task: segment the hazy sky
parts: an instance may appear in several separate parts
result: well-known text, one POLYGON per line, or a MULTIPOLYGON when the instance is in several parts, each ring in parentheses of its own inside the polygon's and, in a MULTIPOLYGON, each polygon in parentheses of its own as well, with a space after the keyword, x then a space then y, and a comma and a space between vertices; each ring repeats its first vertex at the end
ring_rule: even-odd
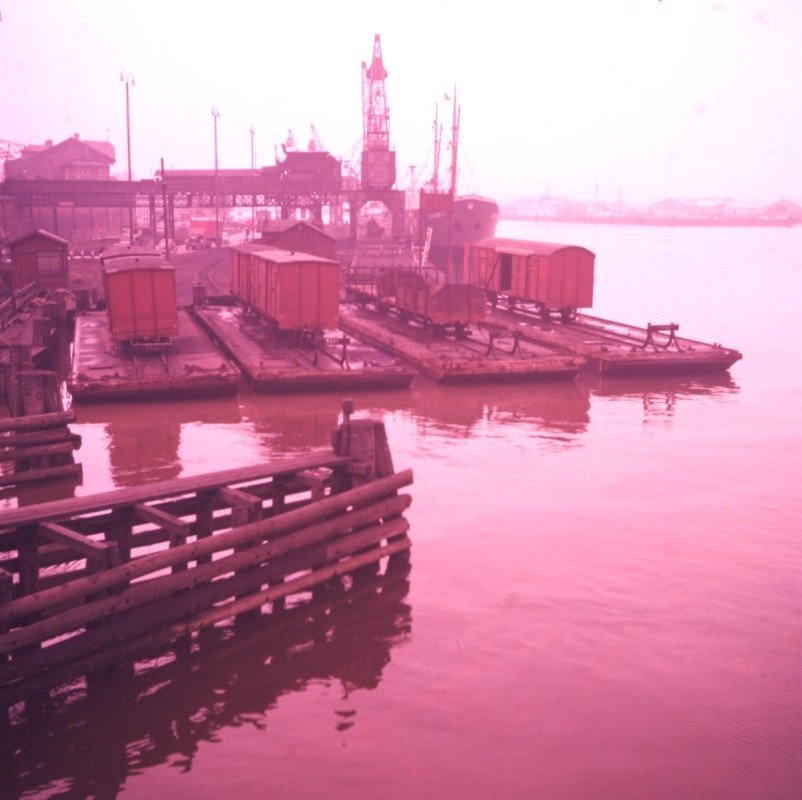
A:
POLYGON ((24 144, 63 140, 77 132, 84 139, 109 139, 117 150, 116 174, 126 171, 125 96, 120 71, 132 74, 136 85, 130 89, 133 177, 151 177, 163 156, 167 168, 213 168, 213 105, 219 109, 218 146, 220 168, 250 167, 251 126, 255 127, 256 165, 274 164, 274 151, 291 129, 304 149, 314 124, 326 149, 341 158, 357 159, 361 134, 361 62, 370 60, 375 32, 381 35, 391 116, 390 129, 402 187, 409 183, 409 165, 430 173, 435 105, 448 125, 451 110, 444 97, 457 87, 461 110, 459 190, 491 195, 502 201, 540 194, 645 202, 671 197, 730 197, 751 203, 787 198, 802 203, 802 1, 793 0, 496 0, 483 4, 444 0, 258 2, 182 0, 0 0, 0 139, 24 144))

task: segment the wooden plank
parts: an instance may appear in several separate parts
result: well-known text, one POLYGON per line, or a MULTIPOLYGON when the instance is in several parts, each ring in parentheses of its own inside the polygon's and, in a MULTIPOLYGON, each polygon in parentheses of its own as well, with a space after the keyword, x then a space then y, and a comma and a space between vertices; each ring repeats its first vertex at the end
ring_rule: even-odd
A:
POLYGON ((109 554, 112 549, 116 554, 116 543, 95 541, 64 526, 53 523, 41 523, 37 529, 38 534, 43 537, 66 546, 71 551, 79 556, 93 562, 108 564, 113 558, 109 554))
POLYGON ((312 505, 307 505, 281 515, 264 519, 225 533, 206 537, 170 550, 141 556, 104 573, 75 581, 15 601, 7 607, 0 607, 0 622, 16 620, 61 604, 78 600, 94 592, 113 588, 123 583, 190 560, 198 560, 221 550, 230 549, 237 545, 269 539, 274 550, 267 551, 268 557, 281 552, 278 547, 299 546, 304 542, 299 536, 296 540, 287 540, 287 534, 309 527, 330 516, 339 514, 344 524, 355 525, 362 518, 358 513, 387 515, 399 513, 410 502, 408 495, 393 496, 386 500, 381 499, 412 482, 412 470, 406 470, 354 489, 332 496, 312 505), (378 503, 379 509, 361 508, 374 501, 378 503), (350 508, 361 509, 343 515, 350 508))
POLYGON ((239 507, 251 510, 261 510, 262 504, 262 498, 242 490, 229 487, 222 487, 217 491, 217 495, 223 504, 233 507, 239 507))
POLYGON ((72 433, 67 427, 58 427, 31 432, 9 433, 0 436, 0 448, 40 445, 67 441, 73 443, 74 449, 80 449, 82 439, 80 435, 72 433))
MULTIPOLYGON (((167 618, 183 613, 181 604, 174 600, 160 607, 155 601, 173 596, 175 592, 193 588, 194 602, 210 605, 214 597, 203 597, 203 593, 216 595, 218 599, 232 596, 234 585, 238 583, 247 590, 266 582, 267 577, 276 577, 309 569, 313 559, 321 558, 328 548, 336 547, 332 560, 356 552, 389 537, 398 537, 407 532, 409 525, 405 519, 396 519, 390 522, 374 524, 358 533, 344 538, 335 545, 328 545, 330 538, 314 551, 305 551, 298 554, 298 546, 308 545, 317 540, 326 529, 326 524, 315 526, 315 531, 305 530, 294 536, 294 541, 282 541, 276 545, 268 545, 231 555, 222 560, 196 569, 162 578, 152 583, 140 582, 120 594, 83 604, 0 636, 0 654, 54 637, 99 620, 111 620, 119 611, 131 612, 142 606, 147 606, 146 619, 152 622, 159 617, 167 618), (271 556, 285 556, 291 552, 297 553, 289 560, 276 560, 259 574, 248 573, 247 577, 209 583, 216 574, 232 572, 241 567, 259 565, 271 556)), ((132 618, 130 614, 120 624, 130 630, 132 618)), ((128 635, 122 631, 111 636, 128 635)), ((369 519, 365 514, 360 514, 360 519, 369 519)), ((375 522, 377 508, 372 513, 375 522)), ((341 524, 340 529, 349 527, 341 524)))
MULTIPOLYGON (((221 600, 239 590, 234 579, 224 585, 210 584, 204 588, 207 596, 194 592, 184 595, 170 603, 151 604, 141 609, 136 617, 130 615, 127 619, 108 625, 93 627, 81 636, 71 637, 47 648, 21 654, 11 662, 0 663, 0 684, 12 682, 33 673, 83 656, 126 637, 145 635, 149 643, 174 639, 219 621, 258 609, 264 604, 292 594, 305 591, 338 575, 346 574, 388 556, 408 549, 412 544, 406 536, 392 542, 300 576, 277 584, 265 590, 253 592, 234 601, 209 608, 209 600, 214 592, 221 600), (187 620, 175 621, 194 607, 187 620), (148 632, 154 625, 158 626, 156 632, 148 632)), ((254 570, 246 574, 253 580, 266 582, 268 574, 254 570)), ((385 537, 390 526, 397 532, 398 521, 381 526, 385 529, 375 535, 380 539, 385 537)), ((17 630, 3 635, 3 639, 14 636, 17 630)), ((183 578, 182 573, 169 579, 183 578)), ((18 642, 27 640, 19 635, 18 642)), ((298 572, 297 565, 290 569, 298 572)))
POLYGON ((228 485, 287 475, 314 467, 332 467, 343 466, 349 462, 350 458, 335 455, 329 450, 311 453, 290 459, 276 460, 266 464, 238 468, 195 476, 177 478, 156 484, 131 487, 93 495, 54 501, 50 503, 22 507, 4 512, 0 525, 0 529, 8 529, 31 522, 64 520, 69 517, 129 506, 150 501, 222 487, 228 485))
POLYGON ((74 422, 76 418, 74 410, 72 409, 65 411, 56 412, 20 417, 16 417, 0 418, 0 431, 29 431, 47 428, 58 427, 74 422))
POLYGON ((190 535, 192 528, 191 523, 148 505, 144 504, 137 504, 133 506, 133 514, 140 521, 154 524, 166 531, 171 535, 183 541, 190 535))
MULTIPOLYGON (((176 625, 151 631, 141 636, 130 636, 76 662, 60 664, 44 674, 26 676, 25 682, 0 687, 0 705, 7 705, 20 699, 24 693, 57 685, 86 673, 90 670, 103 668, 120 662, 124 658, 173 641, 190 632, 207 627, 213 623, 200 618, 200 613, 181 624, 180 632, 176 634, 176 625)), ((344 574, 361 566, 386 557, 392 557, 409 549, 411 542, 407 538, 393 545, 381 548, 350 560, 348 564, 340 563, 327 571, 315 573, 313 586, 325 583, 340 574, 344 574)), ((290 582, 271 588, 271 594, 260 605, 270 601, 276 606, 282 596, 305 590, 299 582, 290 582)), ((359 590, 355 589, 342 596, 338 595, 334 605, 346 604, 350 606, 359 590)), ((377 597, 371 589, 370 593, 376 602, 388 596, 388 591, 383 591, 377 597)), ((394 580, 396 584, 406 587, 405 580, 394 580)), ((386 586, 386 578, 382 578, 382 587, 386 586)), ((331 608, 333 604, 327 603, 325 608, 331 608)))
POLYGON ((6 449, 0 449, 0 462, 5 461, 13 461, 22 459, 42 457, 47 457, 55 455, 69 455, 73 453, 74 447, 72 442, 60 442, 52 444, 24 446, 6 449))
MULTIPOLYGON (((79 478, 82 474, 82 464, 69 464, 29 470, 11 474, 0 475, 0 486, 6 486, 42 480, 75 476, 79 478)), ((35 518, 28 514, 22 514, 24 522, 36 522, 35 518)), ((7 519, 16 513, 12 511, 7 514, 4 513, 1 525, 5 526, 7 519)), ((28 506, 27 509, 35 508, 35 506, 28 506)))

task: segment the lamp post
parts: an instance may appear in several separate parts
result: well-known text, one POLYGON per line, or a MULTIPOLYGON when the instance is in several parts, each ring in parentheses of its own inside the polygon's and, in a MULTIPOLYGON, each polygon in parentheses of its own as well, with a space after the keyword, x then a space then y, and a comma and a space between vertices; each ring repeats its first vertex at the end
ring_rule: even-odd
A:
POLYGON ((127 142, 128 182, 128 199, 129 221, 129 243, 133 246, 134 234, 132 188, 131 150, 130 119, 129 85, 135 85, 133 74, 121 71, 120 76, 120 81, 125 83, 126 120, 127 142))
POLYGON ((220 247, 219 214, 218 187, 218 155, 217 132, 217 123, 220 113, 217 107, 213 106, 211 110, 214 123, 214 192, 215 214, 215 232, 216 246, 220 247))
MULTIPOLYGON (((255 236, 256 199, 256 193, 252 186, 252 220, 251 239, 253 240, 255 236)), ((255 169, 254 141, 255 129, 251 125, 250 130, 251 160, 251 167, 252 173, 255 169)), ((255 176, 252 175, 252 180, 255 180, 255 176)))

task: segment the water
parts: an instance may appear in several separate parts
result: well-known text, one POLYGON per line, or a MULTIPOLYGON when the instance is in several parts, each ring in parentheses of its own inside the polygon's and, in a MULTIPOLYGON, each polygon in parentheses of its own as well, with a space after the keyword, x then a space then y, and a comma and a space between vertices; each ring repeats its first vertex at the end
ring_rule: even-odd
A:
MULTIPOLYGON (((10 797, 247 798, 603 798, 791 800, 802 797, 802 547, 800 540, 802 429, 799 311, 802 294, 802 229, 672 229, 501 222, 499 234, 584 245, 597 254, 594 314, 637 324, 679 322, 680 334, 741 349, 745 359, 718 377, 597 379, 527 386, 442 387, 420 378, 409 391, 356 394, 358 410, 384 417, 396 466, 414 468, 411 567, 354 588, 346 604, 292 608, 287 625, 239 634, 221 629, 219 646, 105 679, 64 688, 54 704, 30 705, 6 732, 0 777, 10 797)), ((275 397, 244 394, 237 399, 134 406, 93 406, 78 409, 85 493, 234 466, 327 444, 340 396, 275 397)))

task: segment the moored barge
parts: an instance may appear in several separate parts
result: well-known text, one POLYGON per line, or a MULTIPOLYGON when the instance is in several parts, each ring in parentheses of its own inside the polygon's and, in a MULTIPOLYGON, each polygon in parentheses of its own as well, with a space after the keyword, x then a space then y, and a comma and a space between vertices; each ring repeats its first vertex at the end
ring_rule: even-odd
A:
POLYGON ((115 347, 108 315, 104 312, 88 312, 78 315, 76 320, 73 362, 68 387, 74 403, 189 396, 202 396, 236 394, 241 380, 240 371, 212 342, 185 309, 177 309, 178 330, 169 347, 148 348, 144 345, 129 347, 115 347))
POLYGON ((390 351, 409 362, 426 375, 441 383, 482 382, 551 379, 573 379, 586 362, 584 358, 557 351, 553 346, 525 341, 512 330, 499 330, 483 324, 473 325, 458 337, 445 335, 441 328, 411 320, 406 321, 394 315, 358 305, 346 305, 341 308, 341 328, 390 351))
POLYGON ((726 371, 743 356, 740 352, 716 343, 710 344, 676 335, 680 327, 677 323, 651 324, 641 327, 578 313, 571 321, 544 320, 535 312, 531 312, 519 304, 511 309, 494 308, 490 312, 487 323, 506 330, 511 326, 527 341, 555 346, 586 359, 588 367, 598 373, 607 375, 689 373, 726 371))

